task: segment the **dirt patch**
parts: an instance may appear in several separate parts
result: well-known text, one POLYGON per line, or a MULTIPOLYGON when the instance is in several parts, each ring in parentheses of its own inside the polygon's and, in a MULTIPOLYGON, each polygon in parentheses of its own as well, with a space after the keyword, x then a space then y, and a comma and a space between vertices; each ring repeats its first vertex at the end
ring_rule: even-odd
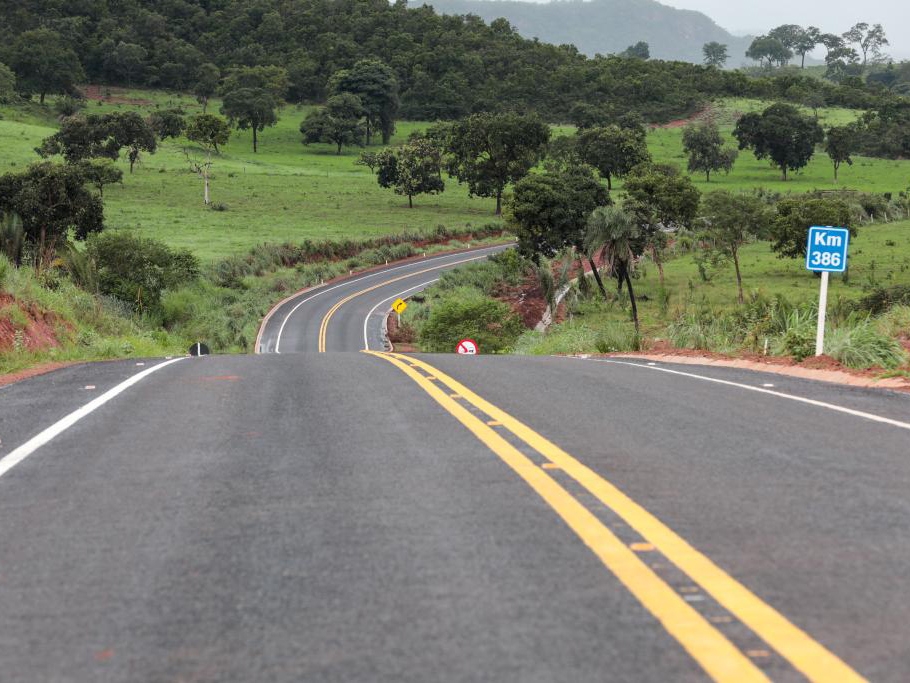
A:
POLYGON ((687 118, 673 120, 664 124, 651 125, 651 129, 670 129, 681 128, 693 123, 707 120, 713 117, 714 113, 714 108, 709 106, 687 118))
POLYGON ((36 351, 59 347, 60 343, 57 337, 57 330, 62 322, 56 314, 40 309, 36 304, 26 305, 8 294, 0 294, 0 352, 15 350, 36 351))
POLYGON ((19 371, 18 372, 0 375, 0 387, 6 386, 27 379, 52 372, 67 367, 78 364, 78 362, 56 362, 44 364, 19 371))
POLYGON ((526 328, 533 329, 541 319, 547 307, 543 292, 536 277, 529 274, 519 285, 510 286, 505 284, 496 290, 493 297, 508 304, 514 313, 520 316, 526 328))
POLYGON ((121 104, 147 106, 155 104, 151 100, 140 98, 132 98, 124 96, 127 91, 121 89, 98 85, 87 85, 81 90, 86 100, 99 101, 112 104, 121 104))

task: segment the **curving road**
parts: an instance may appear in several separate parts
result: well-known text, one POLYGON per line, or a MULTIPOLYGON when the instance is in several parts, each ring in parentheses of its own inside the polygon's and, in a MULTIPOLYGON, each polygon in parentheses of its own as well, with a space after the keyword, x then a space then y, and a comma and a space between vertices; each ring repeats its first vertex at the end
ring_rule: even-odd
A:
POLYGON ((416 281, 410 266, 323 293, 318 311, 298 297, 264 328, 264 350, 284 324, 278 353, 82 365, 0 389, 0 681, 594 681, 907 681, 910 672, 910 397, 737 370, 685 367, 628 359, 428 356, 385 353, 291 353, 292 348, 318 349, 321 328, 327 348, 361 349, 368 312, 416 281))

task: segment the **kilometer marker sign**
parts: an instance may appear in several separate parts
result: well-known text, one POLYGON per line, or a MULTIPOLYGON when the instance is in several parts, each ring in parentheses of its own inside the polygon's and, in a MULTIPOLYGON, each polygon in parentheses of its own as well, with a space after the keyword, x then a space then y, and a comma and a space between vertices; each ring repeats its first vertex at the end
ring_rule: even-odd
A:
POLYGON ((814 272, 821 272, 821 280, 818 313, 815 356, 819 356, 823 354, 828 281, 830 272, 845 272, 847 267, 847 251, 849 243, 849 229, 821 226, 814 226, 809 229, 806 258, 806 268, 814 272))
POLYGON ((463 355, 476 355, 480 352, 477 343, 471 339, 463 339, 457 343, 456 353, 463 355))

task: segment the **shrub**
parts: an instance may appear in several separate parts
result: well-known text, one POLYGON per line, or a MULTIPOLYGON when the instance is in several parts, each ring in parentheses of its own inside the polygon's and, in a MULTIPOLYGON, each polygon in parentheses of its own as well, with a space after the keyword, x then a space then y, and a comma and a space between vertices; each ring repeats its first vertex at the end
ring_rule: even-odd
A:
POLYGON ((907 360, 907 356, 899 342, 892 337, 887 336, 876 330, 872 321, 868 318, 853 324, 836 328, 827 336, 825 347, 826 353, 848 367, 857 368, 879 367, 887 369, 895 368, 907 360))
POLYGON ((183 250, 172 250, 167 245, 152 239, 136 237, 124 232, 94 234, 87 242, 86 253, 94 262, 97 269, 99 290, 130 304, 139 312, 158 310, 162 291, 196 279, 199 273, 198 261, 190 252, 183 250))
POLYGON ((10 262, 4 254, 0 253, 0 291, 3 291, 6 280, 9 273, 12 267, 10 262))
POLYGON ((511 347, 523 330, 522 320, 513 313, 507 304, 485 296, 472 287, 461 287, 448 293, 431 307, 426 322, 419 328, 418 341, 423 350, 435 352, 452 352, 461 338, 475 339, 483 353, 501 352, 511 347))

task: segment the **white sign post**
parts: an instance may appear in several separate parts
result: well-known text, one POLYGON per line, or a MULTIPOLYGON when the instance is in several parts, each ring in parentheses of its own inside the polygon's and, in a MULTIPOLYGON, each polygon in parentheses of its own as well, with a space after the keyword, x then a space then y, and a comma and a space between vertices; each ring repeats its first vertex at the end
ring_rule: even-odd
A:
POLYGON ((849 229, 817 226, 809 228, 807 247, 806 268, 812 271, 821 273, 821 280, 819 300, 815 355, 819 356, 823 354, 829 272, 845 272, 847 265, 847 252, 849 241, 849 229))

